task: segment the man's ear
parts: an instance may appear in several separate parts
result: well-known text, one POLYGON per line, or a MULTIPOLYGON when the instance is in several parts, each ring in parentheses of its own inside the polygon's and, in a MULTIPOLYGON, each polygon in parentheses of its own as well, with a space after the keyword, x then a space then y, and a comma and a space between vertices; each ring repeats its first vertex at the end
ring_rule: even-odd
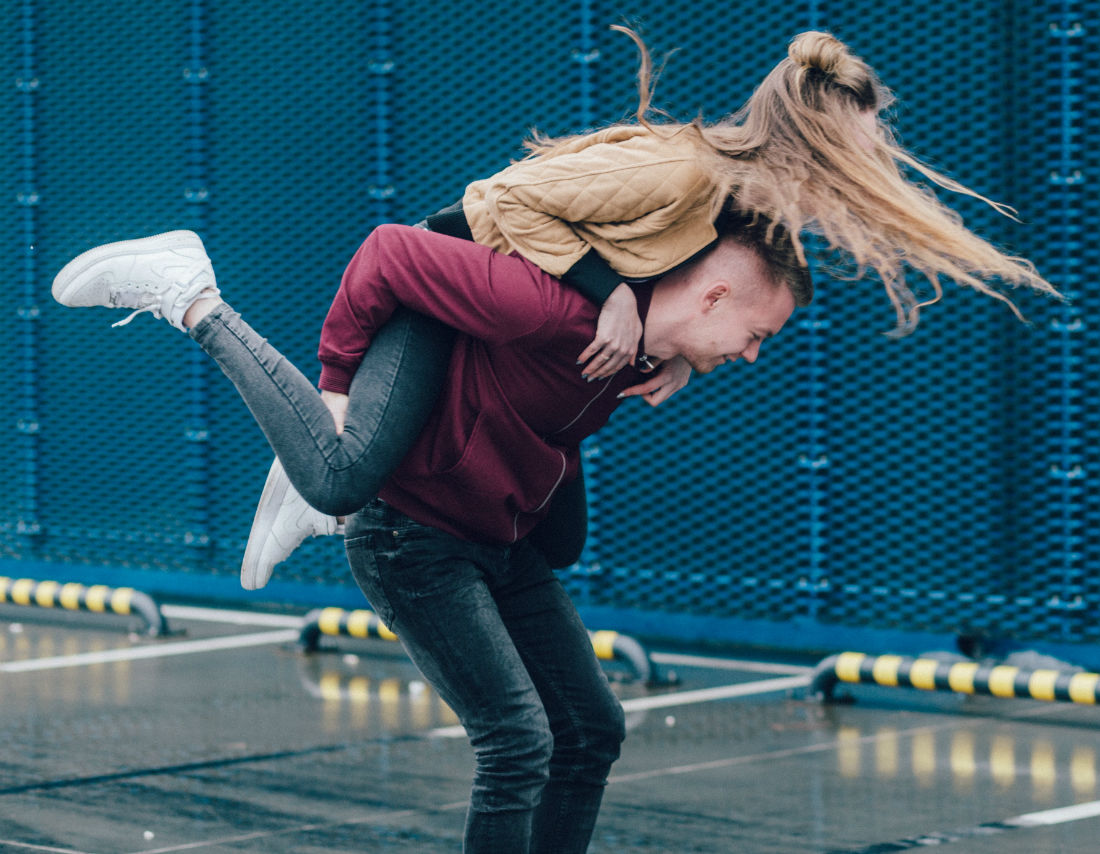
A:
POLYGON ((732 290, 730 284, 722 279, 711 284, 705 291, 703 295, 703 306, 705 312, 709 312, 719 305, 722 300, 728 298, 732 290))

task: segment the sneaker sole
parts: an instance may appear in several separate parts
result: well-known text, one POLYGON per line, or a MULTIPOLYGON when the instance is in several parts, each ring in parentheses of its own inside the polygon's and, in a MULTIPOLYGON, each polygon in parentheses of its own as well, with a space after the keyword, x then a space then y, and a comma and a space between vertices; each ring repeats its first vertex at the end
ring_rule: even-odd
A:
POLYGON ((197 250, 205 256, 205 248, 199 236, 193 232, 180 230, 138 239, 105 244, 86 251, 69 262, 55 277, 52 287, 53 298, 62 305, 70 305, 69 301, 81 290, 85 283, 80 280, 93 265, 120 255, 151 254, 165 251, 186 250, 197 250))
POLYGON ((277 459, 268 474, 254 518, 242 562, 240 580, 242 588, 249 590, 256 590, 265 586, 271 577, 274 567, 270 567, 266 572, 261 572, 258 562, 263 550, 262 538, 257 536, 257 531, 267 531, 271 529, 286 496, 289 481, 277 459))

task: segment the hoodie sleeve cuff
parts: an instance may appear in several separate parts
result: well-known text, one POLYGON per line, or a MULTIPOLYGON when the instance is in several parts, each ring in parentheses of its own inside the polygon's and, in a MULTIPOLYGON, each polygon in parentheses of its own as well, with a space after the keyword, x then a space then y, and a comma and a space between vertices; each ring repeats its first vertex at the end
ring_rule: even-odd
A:
POLYGON ((464 212, 463 203, 459 202, 428 216, 425 221, 431 231, 471 241, 474 239, 464 212))
POLYGON ((594 249, 589 249, 562 277, 562 281, 574 288, 587 298, 598 305, 602 305, 617 286, 623 282, 622 276, 611 267, 594 249))
POLYGON ((319 385, 320 389, 343 394, 348 393, 355 371, 340 366, 327 363, 323 363, 319 385))

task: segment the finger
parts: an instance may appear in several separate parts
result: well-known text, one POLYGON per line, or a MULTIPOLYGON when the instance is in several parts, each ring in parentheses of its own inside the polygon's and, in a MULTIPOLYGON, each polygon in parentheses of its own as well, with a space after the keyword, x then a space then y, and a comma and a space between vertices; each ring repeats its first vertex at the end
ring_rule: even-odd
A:
POLYGON ((644 400, 651 406, 655 407, 669 399, 674 391, 667 386, 662 386, 652 392, 644 396, 644 400))
POLYGON ((587 358, 582 358, 578 360, 578 365, 582 365, 581 370, 582 376, 587 378, 592 376, 606 361, 604 352, 596 351, 595 354, 587 358))
POLYGON ((582 369, 582 375, 590 380, 600 379, 610 357, 609 353, 601 351, 588 360, 582 369))
POLYGON ((586 372, 589 380, 606 380, 610 376, 614 376, 618 369, 616 366, 617 359, 611 353, 601 353, 587 365, 586 372))
POLYGON ((618 372, 627 363, 625 357, 621 354, 617 354, 605 351, 593 359, 589 365, 588 376, 595 380, 606 379, 618 372))
POLYGON ((601 354, 605 349, 611 347, 608 343, 597 338, 592 341, 578 357, 577 365, 585 364, 601 354))
POLYGON ((642 396, 651 394, 661 388, 662 384, 660 379, 654 378, 633 386, 629 387, 621 392, 618 396, 622 398, 637 396, 642 396))

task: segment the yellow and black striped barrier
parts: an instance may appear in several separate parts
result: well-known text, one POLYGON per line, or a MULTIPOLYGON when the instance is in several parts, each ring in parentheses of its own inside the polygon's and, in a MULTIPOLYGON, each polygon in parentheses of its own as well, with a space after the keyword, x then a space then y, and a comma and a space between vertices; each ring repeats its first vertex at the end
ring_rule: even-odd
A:
POLYGON ((649 685, 669 681, 668 677, 661 679, 657 678, 655 669, 646 651, 638 641, 631 637, 609 630, 602 630, 589 633, 597 658, 603 661, 614 661, 626 664, 634 679, 649 685))
MULTIPOLYGON (((373 612, 365 610, 347 610, 336 607, 312 610, 305 618, 298 642, 303 651, 312 652, 318 649, 321 636, 347 636, 362 639, 377 639, 395 641, 399 639, 373 612)), ((667 684, 674 681, 674 676, 664 675, 659 677, 647 653, 638 641, 628 636, 612 631, 589 632, 597 656, 600 660, 615 661, 626 665, 634 678, 649 684, 667 684)))
POLYGON ((67 610, 141 617, 146 625, 146 634, 156 636, 169 634, 168 625, 157 604, 146 594, 131 588, 114 588, 103 585, 86 586, 78 583, 64 583, 49 580, 15 579, 0 576, 0 604, 47 608, 59 607, 67 610))
POLYGON ((1070 672, 1051 669, 1027 669, 1005 664, 990 666, 968 661, 947 662, 932 658, 917 658, 893 655, 872 656, 855 652, 845 652, 825 659, 816 667, 811 685, 811 693, 826 701, 832 699, 835 687, 841 682, 907 687, 928 691, 947 690, 957 693, 1050 701, 1063 701, 1092 705, 1100 703, 1100 673, 1070 672))
POLYGON ((313 610, 305 616, 299 639, 300 648, 310 653, 318 649, 321 635, 334 636, 344 636, 365 639, 371 638, 392 641, 398 640, 397 635, 390 631, 375 613, 365 610, 347 610, 336 606, 313 610))

